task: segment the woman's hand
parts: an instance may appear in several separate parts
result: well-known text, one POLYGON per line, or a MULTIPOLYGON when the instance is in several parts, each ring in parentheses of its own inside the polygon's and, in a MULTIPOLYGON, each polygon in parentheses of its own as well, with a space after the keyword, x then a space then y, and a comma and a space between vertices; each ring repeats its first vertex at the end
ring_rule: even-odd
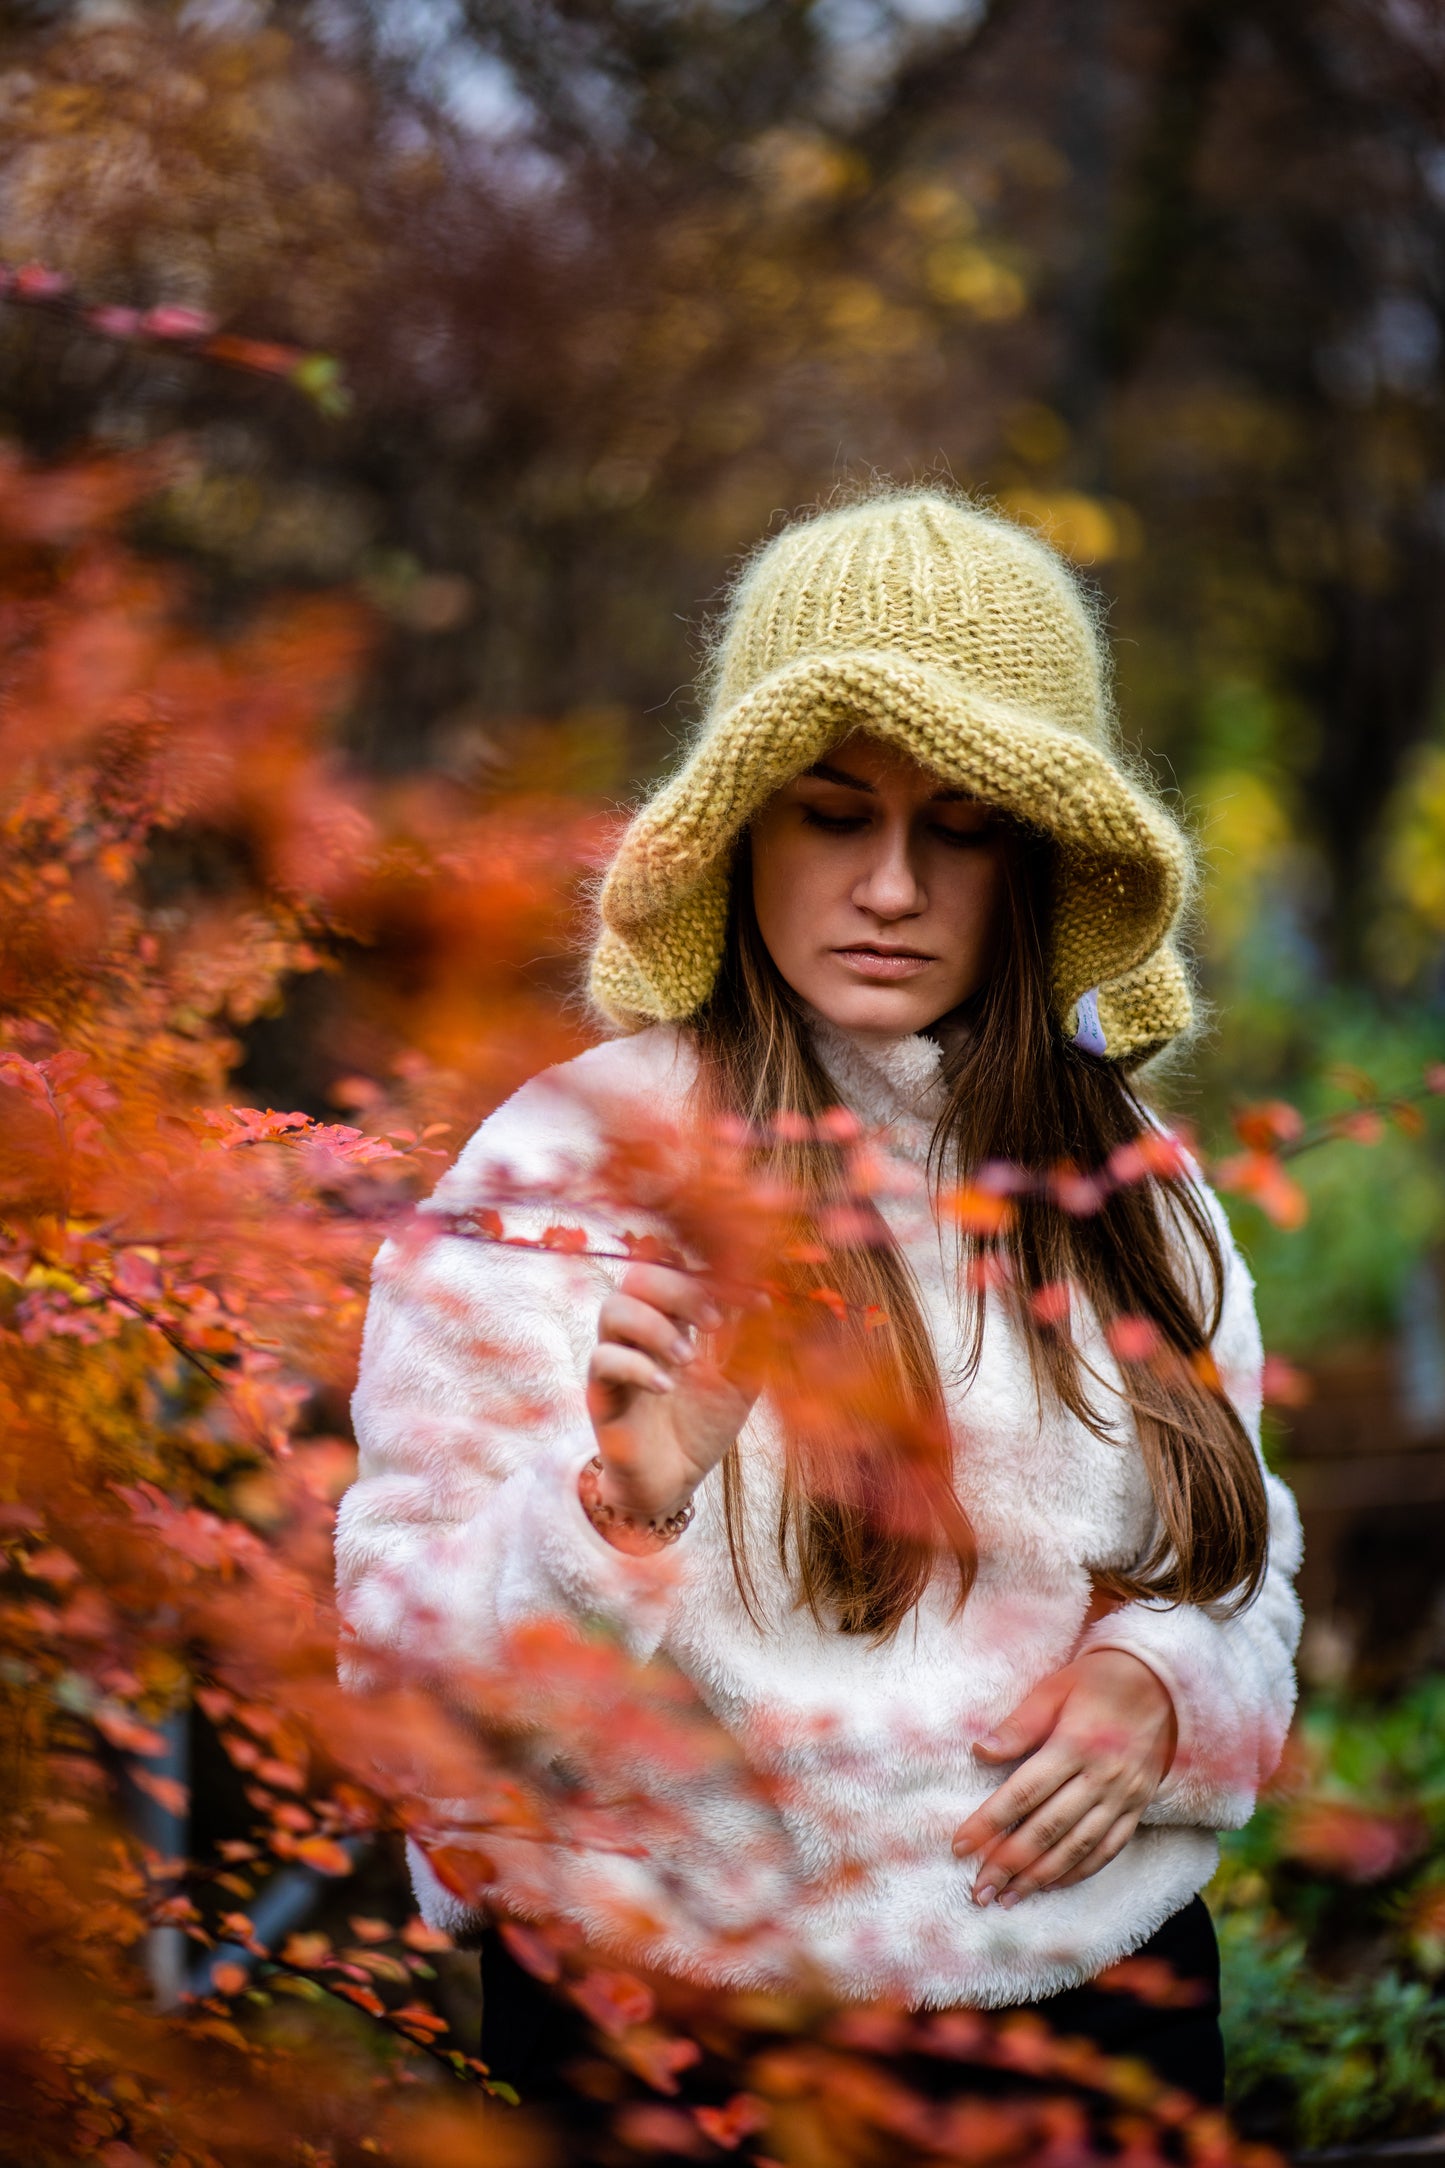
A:
POLYGON ((980 1855, 973 1901, 1008 1908, 1039 1889, 1069 1887, 1100 1871, 1127 1843, 1173 1760, 1178 1731, 1171 1696, 1144 1661, 1120 1649, 1090 1651, 1040 1683, 993 1734, 974 1746, 980 1761, 1027 1760, 954 1834, 956 1856, 980 1855))
POLYGON ((631 1264, 616 1289, 600 1305, 597 1343, 588 1365, 587 1402, 603 1465, 600 1494, 611 1507, 645 1521, 677 1513, 736 1438, 762 1385, 755 1311, 727 1323, 722 1309, 696 1275, 656 1263, 631 1264), (714 1355, 704 1355, 691 1337, 695 1330, 717 1335, 714 1355))

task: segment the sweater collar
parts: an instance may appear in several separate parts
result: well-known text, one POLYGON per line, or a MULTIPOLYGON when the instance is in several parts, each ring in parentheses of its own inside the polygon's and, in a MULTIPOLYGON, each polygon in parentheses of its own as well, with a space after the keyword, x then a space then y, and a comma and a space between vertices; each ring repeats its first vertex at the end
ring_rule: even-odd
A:
POLYGON ((887 1143, 908 1158, 923 1161, 946 1096, 941 1043, 927 1032, 899 1036, 839 1027, 805 1004, 805 1018, 812 1042, 842 1101, 869 1127, 887 1131, 887 1143))

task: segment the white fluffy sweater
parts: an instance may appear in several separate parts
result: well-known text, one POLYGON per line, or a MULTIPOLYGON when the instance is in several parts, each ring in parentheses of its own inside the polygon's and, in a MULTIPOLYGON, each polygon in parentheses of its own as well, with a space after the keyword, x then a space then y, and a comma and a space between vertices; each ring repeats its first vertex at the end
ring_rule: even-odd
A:
MULTIPOLYGON (((961 1614, 943 1577, 889 1644, 823 1630, 791 1602, 769 1538, 776 1507, 780 1440, 764 1394, 740 1439, 767 1632, 750 1623, 733 1582, 716 1473, 701 1486, 695 1522, 677 1545, 644 1560, 621 1555, 592 1528, 577 1501, 577 1473, 595 1449, 583 1388, 600 1298, 624 1264, 443 1236, 421 1248, 388 1243, 379 1255, 354 1408, 361 1464, 338 1518, 342 1607, 361 1644, 414 1654, 439 1682, 490 1661, 541 1615, 608 1630, 675 1684, 679 1669, 770 1791, 727 1781, 727 1763, 664 1775, 679 1812, 630 1857, 614 1849, 486 1836, 495 1903, 519 1916, 563 1915, 603 1950, 707 1979, 764 1985, 802 1974, 847 1997, 890 1996, 913 2006, 1011 2005, 1078 1983, 1135 1948, 1209 1880, 1218 1857, 1214 1830, 1242 1825, 1280 1753, 1293 1705, 1300 1528, 1291 1493, 1270 1476, 1271 1545, 1267 1581, 1245 1612, 1221 1621, 1199 1607, 1130 1603, 1085 1629, 1091 1570, 1130 1563, 1146 1547, 1156 1512, 1128 1416, 1110 1443, 1036 1396, 1026 1355, 999 1302, 989 1305, 981 1361, 967 1386, 950 1385, 962 1342, 957 1300, 924 1183, 923 1161, 941 1086, 939 1045, 923 1034, 890 1043, 817 1023, 814 1036, 842 1100, 878 1133, 888 1178, 878 1203, 911 1262, 929 1316, 957 1437, 957 1486, 979 1540, 979 1578, 961 1614), (1115 1861, 1077 1887, 1034 1895, 1009 1912, 971 1904, 974 1864, 953 1858, 951 1832, 1009 1773, 977 1762, 970 1746, 1081 1648, 1123 1647, 1149 1663, 1173 1696, 1180 1734, 1175 1760, 1139 1831, 1115 1861)), ((454 1214, 493 1200, 496 1178, 583 1189, 605 1127, 681 1117, 694 1060, 684 1034, 661 1025, 597 1047, 534 1078, 487 1119, 439 1186, 429 1209, 454 1214)), ((1211 1198, 1227 1261, 1226 1304, 1213 1352, 1243 1422, 1257 1440, 1262 1356, 1249 1275, 1211 1198)), ((411 1869, 427 1917, 464 1936, 479 1918, 443 1888, 414 1844, 411 1869)), ((504 1217, 523 1233, 563 1218, 616 1245, 617 1223, 555 1205, 504 1217)), ((1107 1380, 1119 1375, 1097 1333, 1085 1351, 1107 1380)))

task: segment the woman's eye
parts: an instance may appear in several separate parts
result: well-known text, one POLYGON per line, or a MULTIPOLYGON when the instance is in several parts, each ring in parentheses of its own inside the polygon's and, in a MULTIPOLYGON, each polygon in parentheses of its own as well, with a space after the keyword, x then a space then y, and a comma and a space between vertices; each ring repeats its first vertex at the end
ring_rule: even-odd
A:
POLYGON ((963 830, 959 830, 940 824, 934 831, 949 843, 962 848, 983 846, 993 841, 995 832, 991 827, 963 830))
POLYGON ((803 823, 826 832, 839 834, 855 832, 865 824, 865 816, 860 815, 848 816, 827 814, 812 806, 803 806, 802 811, 803 823))

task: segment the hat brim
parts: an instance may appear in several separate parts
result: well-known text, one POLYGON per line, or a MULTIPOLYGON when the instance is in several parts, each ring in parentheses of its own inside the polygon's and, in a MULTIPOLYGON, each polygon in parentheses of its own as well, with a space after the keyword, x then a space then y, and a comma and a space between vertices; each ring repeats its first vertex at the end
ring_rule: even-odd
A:
MULTIPOLYGON (((709 725, 680 770, 638 811, 623 837, 598 899, 602 924, 591 973, 593 999, 624 1028, 687 1017, 707 998, 722 958, 733 847, 743 828, 775 790, 813 764, 853 729, 863 728, 907 752, 942 779, 1047 832, 1058 846, 1059 880, 1055 901, 1053 1000, 1063 1021, 1085 991, 1098 986, 1110 1058, 1122 1060, 1139 1029, 1103 991, 1160 952, 1187 898, 1189 850, 1175 823, 1124 772, 1107 749, 1079 734, 966 690, 952 677, 885 652, 796 660, 763 681, 709 725)), ((1156 994, 1168 996, 1153 1032, 1160 1045, 1189 1023, 1188 984, 1172 949, 1161 963, 1156 994)))

